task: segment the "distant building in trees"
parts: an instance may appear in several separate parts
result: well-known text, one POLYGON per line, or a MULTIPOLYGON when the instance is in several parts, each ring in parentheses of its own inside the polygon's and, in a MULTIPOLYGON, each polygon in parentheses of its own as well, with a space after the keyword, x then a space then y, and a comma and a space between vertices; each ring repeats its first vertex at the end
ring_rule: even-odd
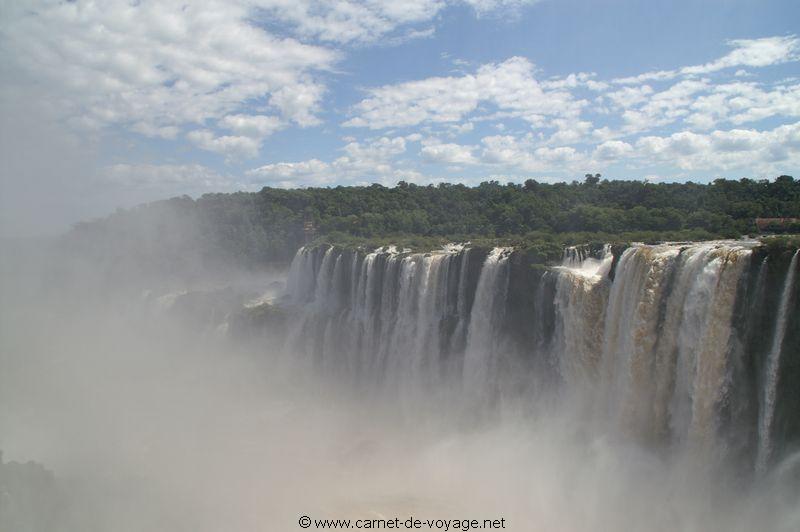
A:
POLYGON ((756 218, 755 223, 760 233, 761 232, 800 232, 800 218, 756 218))

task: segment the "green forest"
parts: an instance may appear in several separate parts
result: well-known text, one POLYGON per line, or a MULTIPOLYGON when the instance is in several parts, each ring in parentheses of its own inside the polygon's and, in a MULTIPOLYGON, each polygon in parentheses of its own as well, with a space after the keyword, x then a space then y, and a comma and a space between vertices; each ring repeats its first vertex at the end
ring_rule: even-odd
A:
MULTIPOLYGON (((716 180, 711 183, 659 183, 603 179, 598 175, 590 175, 570 183, 543 183, 530 179, 521 184, 488 181, 472 187, 461 184, 418 185, 402 182, 393 188, 379 185, 325 188, 281 189, 265 187, 258 192, 215 193, 193 199, 186 196, 142 205, 98 220, 77 224, 69 236, 70 245, 96 247, 100 241, 115 249, 134 243, 152 254, 181 255, 190 244, 203 255, 224 255, 247 265, 288 262, 300 245, 315 241, 357 245, 403 244, 416 249, 435 246, 446 241, 499 242, 536 246, 554 251, 562 245, 598 241, 627 241, 694 240, 737 237, 758 234, 755 218, 800 218, 800 181, 785 175, 772 180, 716 180)), ((775 232, 800 233, 798 224, 785 224, 767 228, 775 232)))

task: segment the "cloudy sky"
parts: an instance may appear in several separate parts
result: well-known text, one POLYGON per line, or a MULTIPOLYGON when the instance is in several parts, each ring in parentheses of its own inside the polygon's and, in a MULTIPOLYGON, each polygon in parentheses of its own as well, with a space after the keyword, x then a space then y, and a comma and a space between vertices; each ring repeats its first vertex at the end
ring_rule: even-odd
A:
POLYGON ((377 0, 157 0, 38 1, 0 0, 0 169, 2 179, 0 228, 5 235, 57 232, 71 223, 143 201, 187 193, 344 184, 500 180, 572 180, 592 171, 608 177, 674 181, 800 175, 800 2, 789 0, 377 0))

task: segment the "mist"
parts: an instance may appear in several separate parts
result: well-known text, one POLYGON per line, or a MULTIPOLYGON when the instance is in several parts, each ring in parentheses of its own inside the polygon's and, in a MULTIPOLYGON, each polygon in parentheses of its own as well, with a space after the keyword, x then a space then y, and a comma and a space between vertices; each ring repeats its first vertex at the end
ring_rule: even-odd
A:
POLYGON ((488 400, 447 376, 432 386, 409 387, 353 378, 343 358, 338 371, 307 356, 285 339, 297 322, 261 328, 249 334, 231 334, 237 309, 277 300, 286 290, 287 270, 201 272, 181 279, 164 278, 141 265, 125 264, 123 283, 108 291, 109 264, 85 260, 50 242, 38 241, 3 255, 0 372, 0 447, 3 451, 1 531, 282 531, 298 528, 299 517, 343 519, 502 519, 510 530, 796 530, 800 522, 797 454, 787 456, 766 475, 744 479, 736 467, 716 465, 691 448, 669 451, 640 441, 588 410, 581 394, 549 389, 488 400), (104 279, 104 291, 87 289, 104 279))

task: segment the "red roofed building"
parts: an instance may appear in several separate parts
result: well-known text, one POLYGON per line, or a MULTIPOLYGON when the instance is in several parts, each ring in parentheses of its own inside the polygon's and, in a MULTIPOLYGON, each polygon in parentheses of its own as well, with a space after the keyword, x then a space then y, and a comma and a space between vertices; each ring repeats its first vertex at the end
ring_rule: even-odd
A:
POLYGON ((755 221, 757 227, 760 232, 784 232, 789 230, 797 231, 800 227, 800 218, 756 218, 755 221))

